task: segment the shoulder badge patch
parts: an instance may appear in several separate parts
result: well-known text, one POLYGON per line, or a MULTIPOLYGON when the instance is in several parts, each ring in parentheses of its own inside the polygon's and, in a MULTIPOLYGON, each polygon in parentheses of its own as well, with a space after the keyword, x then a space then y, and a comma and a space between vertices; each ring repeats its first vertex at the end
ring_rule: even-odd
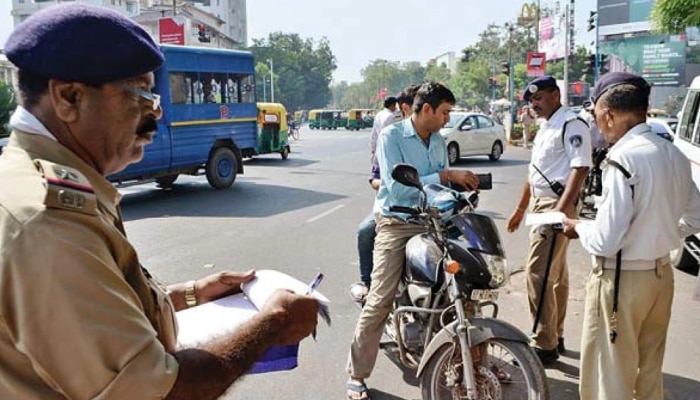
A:
POLYGON ((569 139, 571 145, 575 148, 577 148, 581 146, 582 144, 582 139, 581 135, 575 134, 576 135, 572 135, 569 139))
POLYGON ((43 160, 35 160, 35 164, 38 170, 42 173, 47 185, 47 191, 44 203, 47 207, 64 209, 91 215, 97 215, 97 200, 94 190, 85 176, 76 169, 43 160))

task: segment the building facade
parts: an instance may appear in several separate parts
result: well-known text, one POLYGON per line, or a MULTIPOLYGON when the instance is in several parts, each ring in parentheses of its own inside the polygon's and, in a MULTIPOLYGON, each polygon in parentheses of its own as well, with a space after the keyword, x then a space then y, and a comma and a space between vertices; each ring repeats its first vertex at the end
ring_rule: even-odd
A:
MULTIPOLYGON (((132 18, 141 24, 153 37, 158 43, 174 43, 166 41, 162 42, 164 37, 172 39, 174 34, 169 30, 167 34, 161 33, 161 27, 168 26, 175 26, 181 29, 180 35, 182 39, 176 44, 225 48, 242 48, 247 46, 247 29, 246 0, 74 0, 82 3, 95 5, 113 9, 132 18)), ((12 13, 14 27, 35 12, 66 0, 12 0, 12 13)))

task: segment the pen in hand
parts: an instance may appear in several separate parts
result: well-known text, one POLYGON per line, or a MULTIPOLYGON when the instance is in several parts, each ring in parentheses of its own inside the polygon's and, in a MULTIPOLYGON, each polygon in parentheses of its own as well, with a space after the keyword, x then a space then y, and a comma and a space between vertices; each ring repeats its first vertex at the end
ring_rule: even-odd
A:
MULTIPOLYGON (((319 286, 322 281, 324 277, 323 273, 318 273, 308 286, 307 290, 306 295, 311 295, 315 289, 319 286)), ((316 342, 316 329, 315 327, 312 333, 312 337, 316 342)))

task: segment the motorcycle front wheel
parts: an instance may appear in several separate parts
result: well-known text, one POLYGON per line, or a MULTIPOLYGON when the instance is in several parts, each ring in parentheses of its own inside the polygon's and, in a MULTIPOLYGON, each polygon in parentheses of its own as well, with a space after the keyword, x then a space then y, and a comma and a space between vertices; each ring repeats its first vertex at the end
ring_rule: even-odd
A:
MULTIPOLYGON (((496 339, 491 339, 485 344, 479 345, 484 353, 474 369, 477 386, 477 400, 549 400, 549 393, 545 371, 533 351, 525 343, 496 339)), ((461 352, 458 344, 452 343, 443 346, 433 354, 421 377, 422 400, 460 400, 468 398, 463 382, 461 352)))

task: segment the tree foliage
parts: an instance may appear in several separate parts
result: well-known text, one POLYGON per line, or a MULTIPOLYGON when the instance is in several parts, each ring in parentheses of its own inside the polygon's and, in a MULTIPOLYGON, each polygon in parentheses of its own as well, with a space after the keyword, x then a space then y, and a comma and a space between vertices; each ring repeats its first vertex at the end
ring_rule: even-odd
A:
POLYGON ((5 136, 9 134, 9 130, 7 126, 9 122, 10 116, 16 107, 16 103, 14 93, 11 86, 4 82, 0 80, 0 137, 5 136))
POLYGON ((697 0, 656 0, 652 10, 651 17, 652 24, 657 30, 668 33, 682 33, 686 28, 700 25, 700 5, 697 0))
MULTIPOLYGON (((294 33, 275 32, 270 34, 267 39, 253 39, 253 44, 249 49, 254 55, 257 61, 256 70, 256 96, 260 102, 263 98, 263 89, 264 79, 269 79, 271 68, 274 73, 274 95, 275 101, 284 104, 288 111, 325 107, 331 101, 331 91, 330 86, 333 72, 337 68, 336 59, 331 50, 329 41, 325 37, 315 41, 309 38, 305 39, 294 33)), ((270 87, 269 81, 266 85, 267 98, 271 100, 270 87)))

